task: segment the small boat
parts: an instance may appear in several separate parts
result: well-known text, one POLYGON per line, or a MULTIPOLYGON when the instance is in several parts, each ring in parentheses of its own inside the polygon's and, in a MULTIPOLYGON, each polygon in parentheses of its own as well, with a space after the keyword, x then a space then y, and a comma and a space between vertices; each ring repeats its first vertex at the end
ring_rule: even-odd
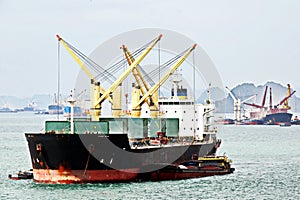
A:
POLYGON ((15 175, 8 174, 10 175, 8 175, 9 179, 15 180, 28 179, 33 179, 33 170, 31 169, 27 171, 20 171, 15 175))
POLYGON ((0 108, 0 113, 15 113, 18 111, 14 110, 13 110, 7 107, 2 107, 4 108, 0 108))
POLYGON ((279 126, 282 127, 287 127, 291 126, 291 123, 280 123, 279 126))
POLYGON ((148 174, 148 178, 152 181, 169 180, 177 180, 193 178, 205 177, 210 176, 230 174, 234 172, 236 169, 231 167, 231 160, 226 156, 204 156, 206 157, 201 157, 197 160, 192 160, 182 163, 178 165, 169 165, 163 166, 163 163, 161 169, 152 172, 148 174))
POLYGON ((295 115, 295 117, 291 122, 292 125, 300 125, 300 120, 297 115, 296 117, 295 115))
POLYGON ((300 125, 300 120, 296 120, 298 121, 292 121, 291 124, 296 125, 300 125))

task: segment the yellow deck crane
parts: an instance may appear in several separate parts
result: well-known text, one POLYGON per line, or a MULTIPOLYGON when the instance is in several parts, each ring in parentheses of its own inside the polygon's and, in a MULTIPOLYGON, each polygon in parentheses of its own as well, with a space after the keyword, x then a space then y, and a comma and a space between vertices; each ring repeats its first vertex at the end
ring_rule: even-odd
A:
POLYGON ((181 57, 177 60, 177 61, 171 68, 162 78, 162 79, 151 88, 150 88, 146 94, 144 94, 142 98, 138 98, 141 96, 137 95, 135 101, 136 102, 132 102, 133 106, 132 115, 134 117, 139 117, 141 112, 141 106, 146 99, 154 94, 159 88, 178 68, 185 60, 195 48, 196 46, 196 44, 195 44, 189 49, 188 49, 186 53, 181 57))
MULTIPOLYGON (((288 97, 284 102, 283 108, 285 108, 289 110, 290 109, 292 108, 289 106, 288 97)), ((287 94, 286 95, 287 97, 291 95, 291 89, 290 84, 287 84, 287 94)))
MULTIPOLYGON (((120 76, 102 95, 98 98, 93 100, 93 102, 95 102, 94 106, 100 106, 99 108, 101 109, 101 105, 103 102, 104 101, 109 98, 110 94, 111 94, 121 85, 124 80, 130 73, 146 56, 152 49, 157 43, 161 39, 162 35, 161 35, 155 39, 137 58, 120 76)), ((99 109, 99 111, 98 116, 95 116, 96 120, 99 120, 100 114, 101 114, 99 109)))
MULTIPOLYGON (((100 105, 96 105, 96 103, 92 101, 95 99, 97 99, 100 97, 100 93, 105 93, 105 89, 100 86, 100 84, 95 78, 92 74, 80 59, 69 46, 59 35, 57 35, 55 36, 59 39, 58 40, 66 49, 78 64, 79 64, 81 68, 87 75, 90 78, 91 82, 91 89, 90 87, 91 93, 91 98, 92 102, 91 103, 92 105, 91 112, 90 112, 93 119, 100 115, 100 105)), ((113 102, 111 98, 109 96, 108 99, 113 105, 113 102)))
MULTIPOLYGON (((133 102, 135 101, 136 97, 139 98, 140 90, 143 96, 147 91, 149 91, 149 87, 137 65, 132 71, 134 78, 135 78, 138 85, 138 87, 135 87, 132 93, 133 102), (143 82, 143 86, 142 84, 143 82)), ((151 117, 157 117, 157 115, 153 115, 151 114, 156 114, 159 112, 151 112, 152 111, 158 111, 158 90, 151 96, 149 96, 150 100, 149 102, 148 99, 145 99, 145 101, 148 105, 150 109, 150 110, 151 117)), ((129 65, 131 65, 135 60, 131 53, 129 52, 128 48, 124 45, 123 44, 122 48, 125 56, 129 65)))

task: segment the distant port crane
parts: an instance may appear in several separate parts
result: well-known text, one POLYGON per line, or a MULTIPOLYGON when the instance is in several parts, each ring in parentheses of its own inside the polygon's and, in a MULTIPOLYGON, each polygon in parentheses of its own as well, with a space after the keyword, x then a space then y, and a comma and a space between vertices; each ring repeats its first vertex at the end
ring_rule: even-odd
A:
POLYGON ((234 120, 237 121, 241 121, 241 104, 246 102, 257 96, 257 94, 254 95, 242 101, 240 98, 236 98, 235 96, 227 86, 225 87, 227 91, 233 100, 234 102, 234 107, 233 105, 234 113, 234 120))

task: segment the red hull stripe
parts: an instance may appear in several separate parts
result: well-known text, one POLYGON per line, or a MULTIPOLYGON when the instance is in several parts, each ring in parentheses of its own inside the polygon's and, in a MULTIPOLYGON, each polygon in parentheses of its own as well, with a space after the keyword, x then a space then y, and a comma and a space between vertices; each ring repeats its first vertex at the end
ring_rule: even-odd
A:
POLYGON ((121 182, 132 181, 136 179, 138 174, 138 169, 127 169, 123 171, 115 170, 85 170, 87 171, 81 170, 57 170, 37 169, 33 169, 34 176, 34 180, 37 182, 66 184, 73 183, 99 182, 121 182))

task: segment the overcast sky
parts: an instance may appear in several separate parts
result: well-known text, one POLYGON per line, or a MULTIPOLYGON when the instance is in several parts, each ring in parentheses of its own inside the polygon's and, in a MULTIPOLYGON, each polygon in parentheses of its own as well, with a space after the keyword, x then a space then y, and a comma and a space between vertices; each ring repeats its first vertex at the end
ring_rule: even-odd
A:
MULTIPOLYGON (((101 0, 43 1, 23 0, 0 0, 0 88, 0 96, 7 95, 13 95, 23 97, 29 97, 34 94, 54 94, 57 89, 57 41, 55 35, 60 34, 84 53, 89 54, 101 43, 120 33, 141 28, 158 28, 172 30, 183 34, 194 40, 203 48, 213 61, 223 80, 224 84, 233 87, 243 82, 251 82, 257 85, 272 81, 278 82, 284 85, 290 83, 294 89, 300 88, 300 1, 296 0, 215 0, 211 1, 205 0, 186 1, 168 0, 125 0, 121 1, 101 0)), ((68 91, 74 86, 79 69, 67 54, 62 53, 61 85, 63 92, 68 91)))

